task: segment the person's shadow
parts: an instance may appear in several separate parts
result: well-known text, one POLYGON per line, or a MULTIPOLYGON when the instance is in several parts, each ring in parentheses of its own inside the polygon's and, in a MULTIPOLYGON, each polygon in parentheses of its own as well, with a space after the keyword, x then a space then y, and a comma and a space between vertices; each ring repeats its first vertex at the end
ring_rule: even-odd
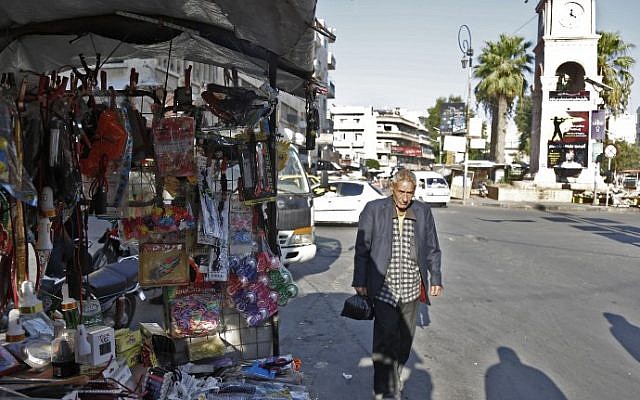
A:
POLYGON ((636 361, 640 362, 640 327, 634 325, 630 323, 623 317, 619 315, 605 312, 603 315, 611 325, 610 330, 611 333, 614 337, 629 353, 636 361))
POLYGON ((515 352, 511 349, 507 347, 499 347, 497 350, 500 362, 490 367, 485 376, 485 386, 486 400, 501 400, 505 399, 532 400, 537 400, 541 399, 550 400, 567 399, 566 397, 552 380, 541 371, 533 367, 523 364, 515 352))

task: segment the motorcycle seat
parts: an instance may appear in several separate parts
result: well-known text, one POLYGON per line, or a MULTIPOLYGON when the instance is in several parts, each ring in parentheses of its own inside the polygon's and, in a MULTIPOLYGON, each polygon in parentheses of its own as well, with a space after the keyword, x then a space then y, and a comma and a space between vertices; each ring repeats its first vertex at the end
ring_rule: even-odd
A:
POLYGON ((91 273, 87 277, 91 292, 98 298, 106 297, 123 292, 127 287, 127 282, 126 277, 111 269, 104 267, 91 273))
POLYGON ((109 264, 104 267, 112 270, 125 277, 128 286, 130 287, 134 285, 138 282, 138 275, 139 263, 137 258, 130 257, 122 260, 116 263, 109 264))
POLYGON ((124 292, 127 289, 135 285, 138 279, 138 260, 134 259, 127 259, 121 262, 109 264, 88 275, 88 280, 92 293, 99 298, 105 297, 124 292))

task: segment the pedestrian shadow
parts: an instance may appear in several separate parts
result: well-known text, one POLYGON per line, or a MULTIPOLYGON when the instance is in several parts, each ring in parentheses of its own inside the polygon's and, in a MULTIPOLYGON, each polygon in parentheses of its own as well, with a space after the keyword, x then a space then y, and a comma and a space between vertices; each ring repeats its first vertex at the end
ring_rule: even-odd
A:
POLYGON ((431 376, 426 370, 424 365, 418 365, 427 361, 419 356, 414 349, 412 353, 404 368, 404 371, 402 377, 405 382, 404 385, 404 389, 402 392, 402 399, 407 400, 411 399, 432 400, 433 384, 431 376))
POLYGON ((640 327, 634 325, 630 323, 623 317, 616 314, 605 312, 603 315, 611 325, 610 331, 613 336, 622 346, 636 361, 640 362, 640 327))
POLYGON ((485 378, 485 386, 486 400, 500 400, 507 399, 530 400, 537 400, 541 399, 550 400, 566 400, 566 397, 552 380, 540 370, 522 363, 513 349, 506 347, 499 347, 497 351, 499 359, 499 363, 488 368, 485 378))

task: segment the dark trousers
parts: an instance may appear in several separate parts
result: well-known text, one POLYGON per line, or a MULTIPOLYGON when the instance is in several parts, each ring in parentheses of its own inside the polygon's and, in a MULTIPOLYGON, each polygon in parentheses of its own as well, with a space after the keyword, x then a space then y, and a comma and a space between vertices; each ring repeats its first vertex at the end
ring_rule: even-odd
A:
POLYGON ((374 300, 375 317, 374 321, 372 357, 374 369, 374 393, 385 398, 400 398, 400 374, 403 367, 410 355, 416 324, 417 313, 419 306, 418 300, 407 303, 400 303, 396 307, 384 302, 374 300))

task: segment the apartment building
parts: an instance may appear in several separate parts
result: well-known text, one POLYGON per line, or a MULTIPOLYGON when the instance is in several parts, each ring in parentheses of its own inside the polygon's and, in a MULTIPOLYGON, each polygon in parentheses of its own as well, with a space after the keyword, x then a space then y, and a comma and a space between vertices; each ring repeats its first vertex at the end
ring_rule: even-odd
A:
POLYGON ((420 122, 417 115, 399 108, 389 109, 376 109, 372 107, 356 106, 340 106, 331 108, 330 112, 333 123, 333 147, 340 156, 340 164, 345 165, 358 165, 364 163, 368 159, 377 160, 381 167, 389 167, 402 166, 412 169, 426 169, 434 160, 433 148, 426 129, 420 122))

